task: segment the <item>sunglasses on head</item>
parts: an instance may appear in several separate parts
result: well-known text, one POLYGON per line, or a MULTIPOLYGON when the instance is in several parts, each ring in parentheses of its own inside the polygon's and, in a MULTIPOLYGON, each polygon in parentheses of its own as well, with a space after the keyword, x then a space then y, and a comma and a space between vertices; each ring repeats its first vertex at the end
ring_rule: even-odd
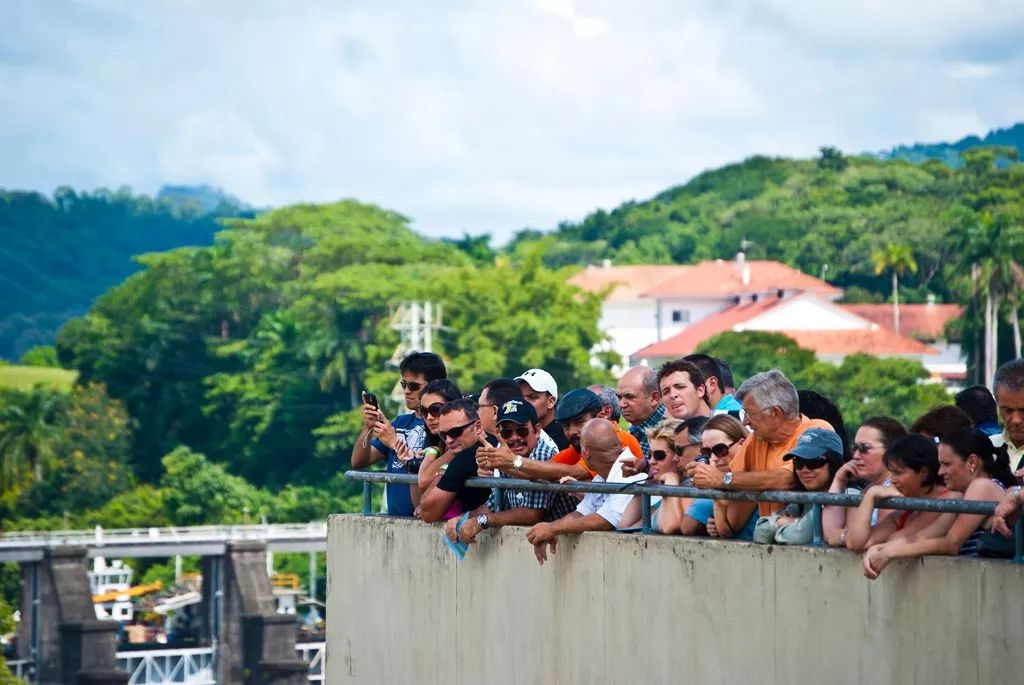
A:
POLYGON ((807 469, 816 470, 827 466, 829 461, 825 458, 807 459, 794 458, 794 466, 796 470, 807 469))
POLYGON ((727 456, 730 449, 737 441, 728 444, 724 443, 719 443, 711 447, 701 447, 700 452, 701 456, 706 457, 713 455, 720 458, 727 456))
POLYGON ((424 386, 421 383, 413 381, 407 381, 403 379, 399 382, 404 391, 405 390, 416 392, 420 390, 424 386))
POLYGON ((521 438, 526 438, 530 432, 529 426, 516 424, 512 426, 499 427, 499 434, 502 439, 508 440, 514 433, 521 438))
POLYGON ((453 439, 457 439, 462 436, 466 429, 474 425, 475 422, 471 422, 466 424, 452 428, 446 431, 439 431, 438 435, 442 441, 446 441, 449 437, 453 439))
POLYGON ((441 415, 441 410, 445 403, 437 402, 427 407, 421 405, 418 410, 417 410, 421 417, 425 418, 428 414, 432 417, 436 418, 441 415))
POLYGON ((866 453, 870 451, 876 447, 876 446, 870 443, 856 443, 856 442, 852 444, 851 449, 853 453, 866 453))

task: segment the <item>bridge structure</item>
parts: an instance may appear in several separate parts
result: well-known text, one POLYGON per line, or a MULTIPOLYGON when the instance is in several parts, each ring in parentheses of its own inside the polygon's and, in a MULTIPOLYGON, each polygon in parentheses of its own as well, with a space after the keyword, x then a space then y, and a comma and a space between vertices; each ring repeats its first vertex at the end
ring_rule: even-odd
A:
POLYGON ((20 563, 22 580, 21 621, 18 628, 19 657, 12 662, 16 674, 32 683, 73 685, 84 681, 94 685, 155 685, 159 683, 187 683, 193 685, 239 685, 243 684, 298 685, 323 681, 324 643, 296 643, 295 616, 278 614, 269 572, 273 552, 321 552, 326 550, 326 523, 316 522, 305 524, 253 525, 10 533, 0 536, 0 560, 20 563), (117 622, 96 619, 88 576, 88 560, 97 557, 139 558, 148 557, 178 557, 188 555, 201 556, 202 598, 199 606, 201 646, 186 649, 116 650, 117 622))

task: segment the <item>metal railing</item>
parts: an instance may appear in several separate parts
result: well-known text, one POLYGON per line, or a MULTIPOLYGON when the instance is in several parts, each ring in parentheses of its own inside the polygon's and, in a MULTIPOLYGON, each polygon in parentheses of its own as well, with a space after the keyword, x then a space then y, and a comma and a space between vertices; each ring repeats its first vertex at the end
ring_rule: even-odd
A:
POLYGON ((325 642, 310 642, 306 643, 296 643, 296 650, 301 658, 309 664, 309 670, 308 681, 316 683, 320 683, 324 682, 324 664, 325 642))
MULTIPOLYGON (((564 484, 545 481, 474 477, 466 480, 466 486, 487 489, 551 492, 620 494, 637 495, 642 499, 642 532, 646 534, 658 534, 652 527, 650 512, 650 498, 654 496, 754 502, 792 503, 811 505, 814 524, 813 546, 823 546, 821 511, 824 506, 857 507, 863 498, 860 494, 840 494, 797 491, 728 491, 656 484, 639 484, 578 481, 564 484)), ((876 508, 947 513, 993 515, 998 502, 896 497, 887 497, 876 500, 876 508)), ((419 481, 417 475, 363 470, 348 470, 345 475, 347 480, 364 482, 364 515, 372 514, 370 505, 373 485, 382 483, 415 484, 419 481)), ((1024 515, 1018 517, 1015 529, 1015 562, 1024 563, 1024 515)))
POLYGON ((32 661, 27 659, 22 659, 18 660, 7 660, 6 663, 13 676, 25 681, 31 681, 33 675, 31 671, 32 661))
POLYGON ((216 685, 215 672, 215 650, 211 646, 202 648, 166 649, 116 652, 118 667, 130 673, 128 685, 159 685, 173 683, 188 685, 216 685))
POLYGON ((90 550, 116 549, 118 555, 129 556, 132 549, 166 550, 166 555, 173 555, 175 547, 208 546, 207 554, 214 548, 222 548, 226 543, 247 540, 261 541, 271 545, 289 545, 303 548, 322 543, 326 540, 326 522, 311 522, 300 524, 269 524, 179 527, 162 527, 119 529, 104 529, 98 526, 90 530, 36 531, 18 531, 0 534, 0 560, 27 560, 40 557, 45 549, 68 545, 85 547, 90 550))

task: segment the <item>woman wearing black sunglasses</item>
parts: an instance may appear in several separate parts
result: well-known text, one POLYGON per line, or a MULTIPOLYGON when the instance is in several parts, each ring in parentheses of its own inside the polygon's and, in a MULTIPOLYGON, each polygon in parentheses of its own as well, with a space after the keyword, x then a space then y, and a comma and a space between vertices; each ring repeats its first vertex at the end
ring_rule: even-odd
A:
MULTIPOLYGON (((676 485, 680 484, 677 459, 682 450, 675 445, 674 438, 677 429, 683 422, 677 419, 668 419, 661 422, 647 433, 651 454, 646 483, 676 485)), ((681 511, 666 512, 666 522, 661 519, 663 498, 654 495, 650 500, 652 528, 663 533, 679 533, 679 520, 682 514, 681 509, 678 505, 674 508, 681 511)), ((642 496, 636 495, 628 504, 619 525, 620 529, 638 527, 642 521, 642 496)), ((676 500, 680 498, 664 498, 676 500)))
MULTIPOLYGON (((454 455, 444 454, 445 446, 438 433, 442 406, 448 402, 461 398, 462 394, 458 387, 449 379, 438 379, 428 383, 421 389, 417 411, 426 425, 426 441, 425 448, 406 462, 409 471, 418 472, 418 485, 412 487, 412 496, 415 507, 419 508, 421 497, 438 482, 444 470, 454 455)), ((445 515, 444 520, 462 514, 457 500, 445 515)))
MULTIPOLYGON (((752 502, 697 499, 687 511, 686 515, 696 520, 705 522, 708 534, 712 537, 751 540, 757 517, 757 504, 752 502)), ((714 467, 723 472, 730 472, 732 460, 739 454, 747 437, 747 431, 741 422, 733 416, 724 414, 712 417, 706 424, 702 436, 702 447, 699 459, 705 459, 714 467)))

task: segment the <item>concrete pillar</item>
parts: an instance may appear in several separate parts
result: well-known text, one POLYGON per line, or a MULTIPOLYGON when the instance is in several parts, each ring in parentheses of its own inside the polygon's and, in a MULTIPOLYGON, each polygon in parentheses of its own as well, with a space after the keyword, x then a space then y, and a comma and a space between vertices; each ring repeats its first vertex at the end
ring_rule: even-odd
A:
POLYGON ((263 542, 241 541, 228 544, 224 559, 203 558, 203 599, 206 607, 203 636, 218 645, 219 685, 306 685, 308 668, 295 651, 296 632, 295 616, 278 616, 272 585, 266 571, 266 546, 263 542), (216 578, 220 581, 219 594, 216 578))
POLYGON ((22 624, 19 628, 19 649, 25 658, 32 658, 31 649, 38 648, 35 656, 39 682, 48 685, 123 685, 129 679, 129 672, 116 670, 116 622, 96 620, 87 573, 85 547, 69 547, 48 549, 41 563, 22 565, 22 624))

